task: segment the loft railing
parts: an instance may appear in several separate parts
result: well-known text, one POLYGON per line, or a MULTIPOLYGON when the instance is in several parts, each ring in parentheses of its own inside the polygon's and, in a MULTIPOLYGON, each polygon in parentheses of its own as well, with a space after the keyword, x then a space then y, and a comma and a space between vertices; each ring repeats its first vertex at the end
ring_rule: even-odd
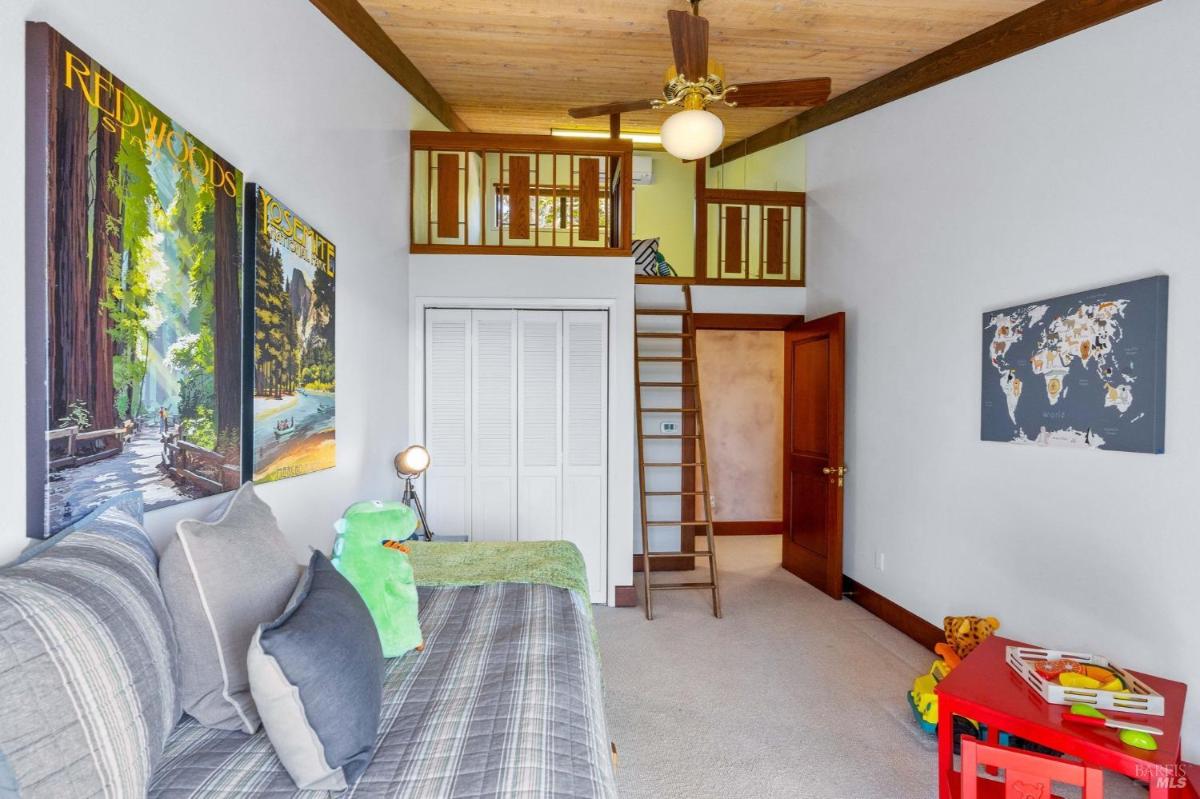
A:
POLYGON ((415 253, 519 253, 533 255, 629 255, 632 242, 632 144, 624 140, 584 140, 524 135, 415 132, 411 133, 411 251, 415 253))
POLYGON ((742 285, 804 285, 805 272, 805 193, 799 192, 722 189, 709 189, 697 185, 695 279, 697 283, 736 283, 742 285))

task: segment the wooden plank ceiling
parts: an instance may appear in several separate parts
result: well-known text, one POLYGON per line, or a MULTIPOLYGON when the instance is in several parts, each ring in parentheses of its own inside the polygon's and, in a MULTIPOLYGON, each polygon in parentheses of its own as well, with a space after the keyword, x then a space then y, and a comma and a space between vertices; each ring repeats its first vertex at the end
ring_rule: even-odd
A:
MULTIPOLYGON (((551 128, 607 129, 607 119, 573 120, 565 114, 567 107, 658 96, 672 54, 666 23, 666 10, 690 8, 685 0, 361 0, 364 7, 473 131, 547 134, 551 128)), ((710 20, 710 56, 723 62, 731 83, 805 77, 832 77, 834 97, 1035 4, 1030 0, 704 0, 700 13, 710 20)), ((726 143, 737 141, 796 114, 799 109, 719 109, 726 126, 726 143)), ((649 111, 623 117, 624 130, 657 131, 664 113, 649 111)))

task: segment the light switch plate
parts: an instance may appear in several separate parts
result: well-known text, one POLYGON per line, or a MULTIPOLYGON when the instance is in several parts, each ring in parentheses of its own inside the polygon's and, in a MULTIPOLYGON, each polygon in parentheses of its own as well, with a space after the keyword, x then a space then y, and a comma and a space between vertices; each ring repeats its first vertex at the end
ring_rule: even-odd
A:
POLYGON ((665 421, 660 423, 660 430, 662 434, 677 434, 679 431, 679 422, 665 421))

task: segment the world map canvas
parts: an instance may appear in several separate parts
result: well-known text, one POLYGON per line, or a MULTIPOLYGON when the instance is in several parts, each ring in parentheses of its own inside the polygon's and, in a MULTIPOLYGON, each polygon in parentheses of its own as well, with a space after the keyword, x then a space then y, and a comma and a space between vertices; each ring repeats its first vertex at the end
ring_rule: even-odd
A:
POLYGON ((985 440, 1161 454, 1164 450, 1165 383, 1168 276, 1158 276, 983 313, 981 438, 985 440))

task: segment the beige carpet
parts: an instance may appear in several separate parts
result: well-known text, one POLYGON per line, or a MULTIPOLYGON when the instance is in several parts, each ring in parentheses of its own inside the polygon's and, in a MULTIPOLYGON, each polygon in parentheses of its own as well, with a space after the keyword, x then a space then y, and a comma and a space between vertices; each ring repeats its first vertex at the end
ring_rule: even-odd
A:
MULTIPOLYGON (((655 621, 646 622, 642 608, 596 608, 596 620, 601 640, 609 729, 619 751, 618 783, 624 799, 797 797, 803 799, 930 799, 936 796, 936 744, 915 723, 903 699, 915 675, 928 668, 934 655, 850 601, 835 602, 780 568, 780 539, 777 535, 718 538, 724 619, 712 618, 707 591, 658 592, 655 596, 655 621)), ((1147 794, 1124 779, 1109 774, 1105 795, 1111 799, 1143 797, 1147 794)), ((661 575, 656 580, 689 579, 687 572, 661 575)))

